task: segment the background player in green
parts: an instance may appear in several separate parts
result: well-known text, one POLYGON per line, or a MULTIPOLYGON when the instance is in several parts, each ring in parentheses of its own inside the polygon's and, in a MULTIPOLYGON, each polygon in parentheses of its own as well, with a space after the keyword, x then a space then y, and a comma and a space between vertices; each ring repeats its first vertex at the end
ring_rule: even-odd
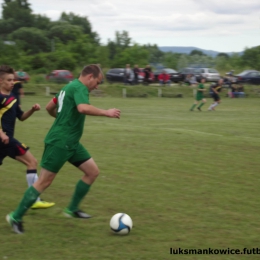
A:
POLYGON ((89 191, 90 187, 98 176, 99 172, 98 166, 85 148, 81 145, 79 141, 82 135, 85 121, 85 115, 100 116, 104 116, 114 118, 120 118, 120 110, 114 108, 106 110, 97 108, 89 104, 89 91, 96 89, 103 79, 103 75, 100 69, 97 65, 87 65, 81 72, 79 77, 62 88, 58 95, 47 104, 46 108, 49 114, 56 118, 45 139, 45 149, 42 158, 41 165, 42 167, 38 181, 26 191, 20 203, 15 211, 5 217, 12 227, 14 232, 19 234, 23 233, 22 218, 27 210, 34 202, 41 193, 51 184, 55 177, 66 161, 68 161, 84 173, 82 178, 78 181, 70 203, 64 211, 65 216, 79 218, 89 218, 90 216, 82 211, 78 208, 81 201, 89 191))
POLYGON ((193 110, 197 105, 199 101, 201 101, 200 105, 196 108, 200 111, 201 111, 201 107, 206 103, 206 99, 204 97, 203 92, 206 90, 204 85, 205 81, 205 78, 201 78, 200 83, 197 88, 196 99, 194 103, 190 109, 190 111, 194 111, 193 110))

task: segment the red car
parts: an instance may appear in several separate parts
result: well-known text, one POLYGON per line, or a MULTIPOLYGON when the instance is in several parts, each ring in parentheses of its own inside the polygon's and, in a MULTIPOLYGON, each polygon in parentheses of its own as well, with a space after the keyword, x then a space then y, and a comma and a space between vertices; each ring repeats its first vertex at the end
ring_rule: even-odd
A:
POLYGON ((68 70, 53 70, 51 73, 46 76, 46 80, 51 81, 58 83, 66 83, 72 81, 74 78, 73 74, 68 70))
POLYGON ((22 76, 20 71, 17 71, 15 72, 16 76, 15 74, 16 79, 17 79, 22 82, 27 83, 30 79, 30 77, 28 73, 24 72, 22 72, 22 76))

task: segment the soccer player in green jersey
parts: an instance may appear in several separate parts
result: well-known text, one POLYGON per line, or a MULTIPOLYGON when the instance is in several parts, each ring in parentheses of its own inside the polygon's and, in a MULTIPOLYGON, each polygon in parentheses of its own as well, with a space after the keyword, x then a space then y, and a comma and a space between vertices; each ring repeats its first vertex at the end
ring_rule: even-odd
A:
POLYGON ((112 118, 120 118, 120 110, 115 108, 106 110, 100 109, 89 104, 89 92, 97 88, 102 81, 103 77, 101 69, 96 65, 89 65, 84 67, 78 79, 74 80, 62 88, 58 95, 47 104, 46 109, 50 115, 56 118, 44 141, 45 147, 41 162, 42 167, 38 181, 34 183, 31 187, 27 189, 20 203, 15 211, 7 215, 6 219, 12 227, 13 231, 19 234, 23 233, 22 217, 35 201, 40 194, 50 185, 66 161, 69 162, 83 172, 83 175, 76 185, 74 193, 70 202, 64 212, 65 216, 77 218, 89 218, 90 216, 79 209, 79 204, 86 195, 99 173, 98 167, 89 153, 79 141, 83 133, 85 118, 86 115, 99 116, 104 116, 112 118))
POLYGON ((200 111, 201 111, 201 107, 206 103, 206 99, 204 97, 203 92, 206 90, 204 86, 205 80, 205 78, 201 78, 200 83, 198 86, 197 90, 196 99, 194 103, 190 109, 190 111, 193 111, 196 106, 197 106, 199 101, 201 101, 200 105, 196 108, 200 111))

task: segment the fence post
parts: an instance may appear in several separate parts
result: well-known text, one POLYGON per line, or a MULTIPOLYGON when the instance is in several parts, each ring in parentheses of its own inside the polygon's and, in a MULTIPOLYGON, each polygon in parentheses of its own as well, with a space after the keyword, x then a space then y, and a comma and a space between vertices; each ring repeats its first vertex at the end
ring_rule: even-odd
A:
POLYGON ((50 87, 46 87, 46 96, 49 96, 50 94, 50 87))
POLYGON ((127 94, 126 89, 124 87, 122 91, 123 97, 124 98, 126 98, 127 94))
POLYGON ((160 88, 158 88, 158 97, 162 97, 162 89, 160 88))

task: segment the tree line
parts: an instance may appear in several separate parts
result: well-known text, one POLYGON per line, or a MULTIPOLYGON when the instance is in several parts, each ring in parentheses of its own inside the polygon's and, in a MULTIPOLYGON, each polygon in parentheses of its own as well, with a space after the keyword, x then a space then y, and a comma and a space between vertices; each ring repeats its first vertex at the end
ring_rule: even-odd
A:
POLYGON ((116 31, 113 39, 108 39, 107 44, 101 44, 99 36, 97 32, 93 31, 92 26, 87 17, 71 13, 62 12, 57 21, 52 21, 44 15, 34 14, 30 4, 28 0, 4 0, 2 6, 2 15, 0 21, 0 58, 1 64, 8 64, 16 68, 22 68, 27 71, 34 71, 40 73, 46 73, 54 69, 63 69, 74 70, 87 64, 94 63, 98 63, 104 68, 123 67, 127 64, 139 64, 139 67, 143 67, 147 64, 158 64, 178 70, 191 64, 206 64, 219 70, 223 71, 249 69, 255 69, 260 70, 260 46, 252 48, 245 49, 242 55, 235 54, 230 56, 225 53, 219 53, 217 57, 213 58, 204 54, 200 51, 195 50, 188 54, 173 53, 169 52, 166 53, 161 51, 156 44, 151 44, 141 45, 133 41, 127 31, 116 31))

